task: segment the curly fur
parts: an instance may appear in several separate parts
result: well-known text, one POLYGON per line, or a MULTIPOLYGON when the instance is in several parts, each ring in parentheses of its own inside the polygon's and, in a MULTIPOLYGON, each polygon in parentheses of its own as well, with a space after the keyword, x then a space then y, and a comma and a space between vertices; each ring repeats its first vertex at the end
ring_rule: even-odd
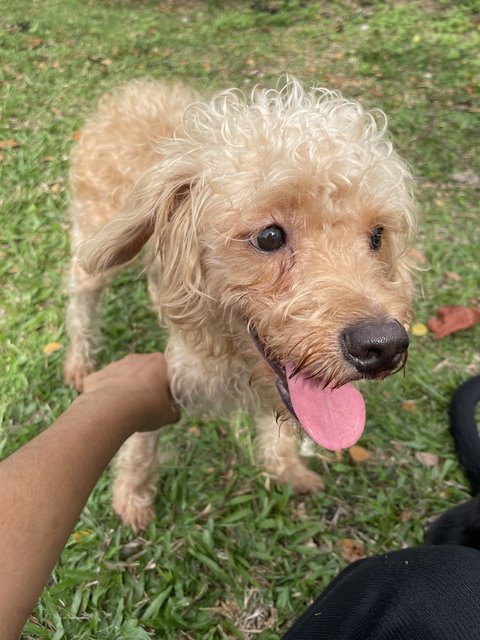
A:
MULTIPOLYGON (((362 377, 342 356, 338 338, 341 328, 370 318, 394 318, 404 325, 410 322, 411 277, 408 251, 416 231, 416 209, 410 172, 394 149, 386 130, 386 118, 380 111, 366 112, 358 103, 345 100, 339 93, 317 88, 306 89, 291 77, 271 91, 257 88, 248 96, 234 89, 219 93, 207 103, 185 87, 152 81, 136 81, 103 98, 95 115, 88 122, 72 155, 72 243, 71 300, 66 317, 71 342, 65 379, 81 388, 83 378, 93 366, 92 337, 97 301, 110 273, 133 260, 145 245, 150 294, 161 321, 169 330, 168 358, 173 394, 189 410, 231 411, 241 408, 258 416, 260 446, 267 465, 278 478, 293 482, 298 490, 316 490, 322 480, 306 468, 294 452, 294 424, 275 389, 274 376, 256 350, 247 331, 252 324, 267 344, 268 354, 282 362, 292 361, 305 373, 339 384, 362 377), (271 223, 284 227, 289 241, 283 250, 267 255, 255 249, 249 240, 271 223), (373 253, 368 244, 369 233, 378 225, 384 229, 381 249, 373 253), (289 423, 279 431, 274 413, 289 423)), ((114 504, 123 519, 139 529, 151 516, 153 460, 143 461, 145 447, 128 444, 119 458, 114 504), (140 466, 145 471, 142 489, 134 478, 140 466)))

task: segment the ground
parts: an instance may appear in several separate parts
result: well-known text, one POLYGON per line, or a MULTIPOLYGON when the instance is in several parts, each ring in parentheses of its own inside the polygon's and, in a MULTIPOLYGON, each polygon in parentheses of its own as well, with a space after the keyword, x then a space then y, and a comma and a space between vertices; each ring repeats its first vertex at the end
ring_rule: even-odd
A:
MULTIPOLYGON (((478 152, 480 9, 479 2, 382 2, 273 0, 256 2, 112 0, 104 2, 69 0, 0 0, 0 217, 0 321, 1 325, 0 452, 4 457, 49 424, 70 402, 75 392, 63 386, 61 371, 66 342, 63 320, 66 299, 65 274, 69 252, 66 229, 68 155, 83 120, 101 93, 129 78, 146 75, 181 79, 204 92, 235 85, 247 89, 258 82, 267 84, 284 72, 328 86, 386 111, 398 147, 417 177, 422 219, 417 254, 420 267, 415 321, 423 325, 442 304, 479 305, 479 166, 478 152)), ((156 520, 140 538, 118 524, 110 508, 109 473, 103 475, 24 633, 23 639, 166 639, 276 638, 350 559, 422 542, 426 519, 466 497, 466 484, 453 452, 446 419, 448 399, 458 382, 480 369, 479 326, 437 342, 431 335, 412 336, 407 372, 365 388, 369 424, 360 442, 369 459, 356 461, 315 449, 312 463, 324 474, 326 492, 305 499, 292 496, 288 488, 276 486, 257 466, 251 424, 240 417, 233 432, 225 423, 191 420, 163 432, 165 460, 156 520)), ((104 331, 99 359, 102 364, 133 350, 146 351, 162 347, 164 336, 148 306, 146 291, 135 270, 118 276, 103 305, 104 331)))

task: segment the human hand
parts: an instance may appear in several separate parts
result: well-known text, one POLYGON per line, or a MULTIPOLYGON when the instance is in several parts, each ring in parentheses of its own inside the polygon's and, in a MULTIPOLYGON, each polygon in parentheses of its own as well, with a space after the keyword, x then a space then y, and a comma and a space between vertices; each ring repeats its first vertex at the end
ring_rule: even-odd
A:
POLYGON ((84 398, 95 396, 96 403, 107 402, 112 405, 113 410, 123 412, 127 411, 135 423, 135 431, 148 431, 178 421, 180 414, 171 396, 168 384, 167 364, 163 354, 157 352, 145 354, 130 354, 121 360, 113 362, 102 369, 87 376, 84 380, 84 398))

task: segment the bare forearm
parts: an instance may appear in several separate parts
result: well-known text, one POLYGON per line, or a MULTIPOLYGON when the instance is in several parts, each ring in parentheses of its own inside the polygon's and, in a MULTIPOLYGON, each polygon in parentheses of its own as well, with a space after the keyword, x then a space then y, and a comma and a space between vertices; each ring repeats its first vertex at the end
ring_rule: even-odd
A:
POLYGON ((84 392, 54 424, 0 464, 0 640, 13 640, 17 638, 69 536, 88 497, 102 472, 124 440, 136 430, 153 430, 177 420, 179 416, 170 396, 166 363, 162 353, 131 354, 84 379, 84 392))
POLYGON ((134 418, 126 412, 118 411, 109 400, 96 403, 94 398, 85 396, 77 399, 66 413, 44 432, 0 465, 0 549, 3 549, 2 576, 0 583, 0 640, 8 640, 18 636, 70 534, 89 495, 102 472, 123 441, 135 430, 134 418))

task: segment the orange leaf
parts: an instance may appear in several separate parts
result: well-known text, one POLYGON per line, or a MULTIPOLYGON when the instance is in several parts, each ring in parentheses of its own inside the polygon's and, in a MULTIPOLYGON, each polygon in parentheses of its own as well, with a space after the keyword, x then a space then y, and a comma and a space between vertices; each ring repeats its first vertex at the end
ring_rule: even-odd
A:
POLYGON ((345 538, 340 541, 340 554, 347 562, 351 563, 363 558, 366 556, 366 548, 362 543, 349 538, 345 538))
POLYGON ((20 146, 19 143, 12 139, 8 139, 6 140, 0 140, 0 148, 2 149, 13 148, 17 148, 20 146))
POLYGON ((92 534, 87 530, 79 530, 81 531, 76 531, 72 533, 72 537, 76 543, 80 543, 81 542, 86 538, 92 534))
POLYGON ((409 400, 407 400, 402 403, 402 408, 404 411, 413 412, 417 410, 417 406, 415 401, 409 400))
POLYGON ((29 49, 33 49, 37 48, 43 44, 43 39, 39 37, 33 37, 28 39, 28 47, 29 49))
POLYGON ((48 355, 57 351, 63 348, 63 345, 60 343, 54 342, 46 344, 43 348, 43 354, 48 355))
POLYGON ((354 445, 348 449, 350 457, 355 463, 367 461, 370 457, 370 453, 363 447, 358 445, 354 445))

